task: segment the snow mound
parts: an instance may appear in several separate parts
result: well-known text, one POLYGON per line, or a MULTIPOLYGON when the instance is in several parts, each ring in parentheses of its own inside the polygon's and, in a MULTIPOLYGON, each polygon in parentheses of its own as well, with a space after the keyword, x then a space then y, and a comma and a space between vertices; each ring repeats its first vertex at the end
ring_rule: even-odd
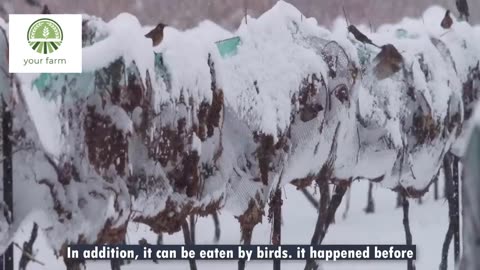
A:
POLYGON ((303 79, 314 74, 318 77, 326 76, 326 66, 321 56, 317 54, 314 48, 308 48, 295 36, 299 29, 311 28, 310 22, 302 19, 302 15, 295 7, 280 0, 273 8, 262 15, 258 19, 250 18, 247 24, 242 24, 236 34, 241 37, 242 43, 236 56, 222 61, 220 68, 220 83, 225 92, 226 103, 239 115, 241 120, 246 121, 252 130, 275 136, 285 133, 290 123, 291 107, 291 101, 294 94, 298 91, 303 79))

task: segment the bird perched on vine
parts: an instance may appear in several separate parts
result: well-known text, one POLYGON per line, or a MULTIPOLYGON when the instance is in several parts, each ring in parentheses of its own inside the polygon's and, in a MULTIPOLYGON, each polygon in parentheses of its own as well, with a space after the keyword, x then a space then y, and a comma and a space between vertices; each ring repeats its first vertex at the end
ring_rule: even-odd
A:
POLYGON ((144 36, 151 39, 154 47, 159 45, 162 41, 164 36, 164 28, 168 25, 162 24, 164 23, 159 23, 157 26, 144 36))
POLYGON ((369 44, 374 46, 378 48, 380 48, 380 47, 372 42, 367 36, 362 33, 353 25, 349 25, 347 28, 350 33, 352 33, 356 40, 361 42, 365 44, 369 44))
POLYGON ((469 13, 469 9, 468 5, 467 0, 456 0, 456 5, 457 9, 460 14, 460 18, 462 18, 466 20, 464 21, 468 21, 469 13))
POLYGON ((444 17, 441 22, 441 27, 445 29, 450 29, 451 25, 452 27, 453 21, 450 15, 450 10, 447 10, 444 17))
POLYGON ((380 80, 387 78, 399 71, 402 67, 404 61, 402 56, 393 44, 387 44, 382 46, 379 54, 374 58, 374 62, 376 65, 374 68, 374 73, 376 77, 380 80))
POLYGON ((45 4, 43 7, 41 14, 51 14, 51 13, 47 5, 45 4))

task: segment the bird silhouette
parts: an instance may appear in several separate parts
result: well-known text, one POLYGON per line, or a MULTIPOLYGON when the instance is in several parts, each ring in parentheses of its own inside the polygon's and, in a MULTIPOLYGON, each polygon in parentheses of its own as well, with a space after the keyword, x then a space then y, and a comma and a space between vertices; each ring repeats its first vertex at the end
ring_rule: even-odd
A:
POLYGON ((151 39, 154 47, 159 45, 162 41, 164 36, 164 28, 168 25, 162 24, 164 23, 159 23, 157 26, 144 36, 151 39))
POLYGON ((376 77, 380 80, 382 80, 394 74, 400 70, 402 66, 403 62, 403 57, 395 47, 395 46, 391 44, 387 44, 382 46, 379 54, 374 58, 374 62, 376 65, 374 68, 374 73, 376 77))
POLYGON ((350 33, 352 33, 356 40, 357 40, 365 44, 369 44, 374 46, 378 48, 380 48, 380 47, 372 42, 367 36, 362 33, 353 25, 349 25, 348 28, 347 28, 350 33))
POLYGON ((47 5, 45 4, 43 7, 41 14, 51 14, 51 13, 47 5))
POLYGON ((444 17, 441 22, 441 27, 445 29, 450 29, 451 25, 452 27, 453 21, 450 15, 450 10, 447 10, 444 17))
POLYGON ((464 21, 468 21, 469 13, 469 9, 468 5, 467 0, 456 0, 456 5, 457 9, 460 14, 460 18, 462 18, 466 20, 464 21))

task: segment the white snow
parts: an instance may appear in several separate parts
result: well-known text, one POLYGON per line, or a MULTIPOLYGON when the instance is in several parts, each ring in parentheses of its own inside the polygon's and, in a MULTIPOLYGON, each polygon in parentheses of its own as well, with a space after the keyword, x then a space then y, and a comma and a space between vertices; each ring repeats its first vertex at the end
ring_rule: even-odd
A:
POLYGON ((222 61, 219 69, 220 83, 225 92, 226 102, 242 120, 246 122, 252 130, 276 136, 285 132, 290 122, 291 104, 291 98, 298 89, 303 79, 310 75, 315 74, 319 77, 326 74, 326 67, 322 58, 315 52, 314 48, 309 48, 303 45, 295 36, 297 29, 295 25, 300 29, 308 30, 312 27, 309 21, 301 20, 301 15, 297 9, 285 2, 279 1, 274 7, 262 15, 258 19, 250 18, 247 24, 242 24, 236 34, 242 39, 242 43, 236 56, 222 61))
POLYGON ((199 154, 197 155, 201 155, 202 146, 201 141, 194 133, 192 140, 192 151, 195 151, 199 154))
POLYGON ((63 145, 63 139, 61 133, 61 124, 58 115, 61 106, 58 100, 47 100, 41 97, 39 92, 33 84, 33 80, 35 79, 35 75, 31 74, 18 75, 22 82, 23 94, 28 107, 28 112, 35 126, 43 146, 47 152, 57 157, 60 155, 63 145))
MULTIPOLYGON (((325 244, 405 244, 405 238, 402 222, 402 209, 395 209, 395 200, 396 194, 378 186, 374 186, 374 194, 376 210, 374 214, 367 215, 362 211, 366 204, 368 182, 358 182, 353 185, 351 194, 350 209, 346 219, 342 218, 345 208, 345 201, 340 205, 335 221, 331 226, 325 239, 325 244)), ((425 197, 422 205, 417 204, 413 199, 410 203, 411 207, 410 218, 413 241, 417 248, 417 260, 415 261, 417 269, 437 269, 440 262, 440 257, 443 239, 448 226, 448 209, 443 200, 433 201, 431 192, 425 197)), ((317 213, 300 192, 295 190, 292 186, 287 186, 284 197, 284 217, 282 231, 282 242, 286 244, 309 244, 316 219, 317 213)), ((386 269, 399 270, 405 269, 407 264, 403 261, 338 261, 321 264, 324 270, 382 270, 386 269)), ((56 258, 48 247, 47 240, 40 229, 39 237, 35 243, 34 248, 36 259, 48 264, 44 267, 32 262, 29 266, 34 270, 65 270, 62 260, 56 258)), ((220 216, 221 233, 220 244, 240 244, 240 238, 238 221, 228 212, 223 212, 220 216)), ((147 270, 162 269, 181 270, 188 269, 188 261, 162 261, 157 264, 147 261, 138 261, 121 267, 126 270, 143 269, 147 270)), ((157 236, 149 230, 147 226, 132 223, 128 229, 127 244, 138 244, 139 239, 144 238, 151 244, 155 244, 157 236)), ((197 219, 197 244, 212 244, 214 229, 211 217, 197 219)), ((254 229, 253 244, 265 244, 270 242, 270 237, 271 224, 265 221, 254 229)), ((198 269, 237 269, 237 261, 197 261, 198 269)), ((30 235, 31 223, 27 221, 15 238, 16 243, 23 243, 30 235)), ((164 244, 184 244, 182 232, 180 232, 172 235, 163 235, 164 244)), ((110 269, 109 261, 89 261, 86 269, 97 270, 110 269)), ((282 269, 292 270, 303 269, 305 261, 282 261, 282 269)), ((247 269, 260 270, 272 267, 271 261, 260 262, 252 261, 247 264, 247 269)), ((449 258, 449 269, 453 269, 453 249, 451 246, 449 258)), ((19 250, 15 249, 15 260, 19 260, 19 250)), ((441 185, 438 190, 444 190, 441 185)))
POLYGON ((171 76, 172 93, 172 97, 179 97, 182 90, 188 93, 187 97, 191 97, 200 102, 204 100, 211 101, 211 79, 209 67, 207 66, 208 54, 211 54, 214 60, 218 58, 218 51, 216 50, 215 41, 225 39, 231 35, 228 31, 209 21, 204 21, 194 28, 186 31, 180 31, 170 27, 166 27, 164 31, 164 39, 160 45, 154 49, 157 52, 161 52, 171 76))
POLYGON ((116 128, 126 134, 129 133, 133 132, 133 124, 129 117, 123 109, 118 106, 115 105, 107 107, 106 111, 106 115, 107 115, 112 119, 112 123, 116 126, 116 128))
POLYGON ((82 52, 83 58, 83 72, 93 71, 106 66, 120 57, 124 57, 124 59, 127 64, 134 60, 139 68, 143 78, 146 78, 146 70, 154 70, 153 48, 150 40, 144 37, 142 28, 136 17, 130 14, 122 13, 108 23, 109 36, 103 40, 96 43, 89 47, 85 47, 82 52))

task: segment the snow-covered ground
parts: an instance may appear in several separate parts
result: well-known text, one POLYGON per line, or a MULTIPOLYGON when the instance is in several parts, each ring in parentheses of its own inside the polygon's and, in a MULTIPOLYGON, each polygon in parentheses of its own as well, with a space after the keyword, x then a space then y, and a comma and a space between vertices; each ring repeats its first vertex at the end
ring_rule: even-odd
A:
MULTIPOLYGON (((405 237, 402 222, 402 209, 395 209, 396 199, 396 194, 379 186, 374 187, 375 213, 367 215, 362 211, 366 205, 368 182, 357 182, 352 186, 350 209, 345 220, 342 218, 345 208, 346 197, 337 212, 336 223, 332 225, 325 239, 325 244, 405 244, 405 237)), ((444 198, 434 201, 432 191, 425 196, 421 205, 412 200, 410 204, 410 216, 413 241, 417 248, 417 270, 437 269, 439 264, 442 244, 448 225, 448 207, 444 198)), ((292 186, 288 185, 284 194, 284 213, 282 240, 284 244, 309 244, 316 220, 316 212, 301 193, 292 186)), ((406 263, 401 261, 344 261, 323 263, 325 270, 349 270, 354 269, 363 270, 406 269, 406 263)), ((46 239, 40 231, 39 237, 35 243, 34 248, 37 253, 36 259, 46 264, 44 266, 34 263, 29 264, 28 270, 65 270, 62 259, 57 260, 48 246, 46 239)), ((238 244, 240 240, 240 232, 237 220, 229 213, 223 212, 220 216, 222 232, 220 244, 238 244)), ((172 270, 189 270, 188 261, 163 261, 158 264, 148 261, 140 261, 121 267, 125 270, 155 270, 159 269, 172 270)), ((199 218, 197 225, 197 243, 202 244, 212 244, 214 230, 212 218, 199 218)), ((130 224, 127 239, 128 243, 135 244, 143 237, 151 243, 155 243, 157 237, 144 225, 130 224)), ((270 227, 265 217, 263 223, 254 229, 253 244, 264 244, 269 242, 270 227)), ((237 261, 197 261, 199 269, 237 269, 237 261)), ((164 235, 164 244, 183 244, 183 236, 180 232, 173 235, 164 235)), ((25 224, 16 238, 16 243, 22 243, 30 236, 31 224, 25 224)), ((110 269, 109 261, 99 262, 88 262, 86 270, 99 270, 110 269)), ((284 261, 281 268, 295 270, 304 268, 304 261, 284 261)), ((260 270, 272 267, 270 262, 251 262, 246 265, 248 270, 260 270)), ((449 269, 453 269, 453 255, 450 251, 449 269)), ((16 248, 16 264, 17 266, 20 253, 16 248)), ((443 194, 443 187, 439 187, 439 193, 443 194)))

